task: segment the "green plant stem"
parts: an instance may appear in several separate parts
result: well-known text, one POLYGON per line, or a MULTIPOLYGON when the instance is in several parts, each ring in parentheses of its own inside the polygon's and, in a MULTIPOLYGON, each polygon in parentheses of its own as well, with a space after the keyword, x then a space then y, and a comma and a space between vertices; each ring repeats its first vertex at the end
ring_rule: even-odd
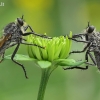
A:
POLYGON ((44 96, 47 84, 50 74, 50 68, 42 68, 42 72, 40 86, 39 88, 37 100, 43 100, 44 98, 44 96))

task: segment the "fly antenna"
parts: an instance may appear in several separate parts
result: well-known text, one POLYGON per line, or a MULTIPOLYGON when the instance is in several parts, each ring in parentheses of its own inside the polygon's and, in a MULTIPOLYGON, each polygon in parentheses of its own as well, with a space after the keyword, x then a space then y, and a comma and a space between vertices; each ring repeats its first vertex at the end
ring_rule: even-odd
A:
POLYGON ((23 19, 24 15, 22 15, 21 19, 23 19))
POLYGON ((90 27, 90 21, 88 21, 88 27, 90 27))

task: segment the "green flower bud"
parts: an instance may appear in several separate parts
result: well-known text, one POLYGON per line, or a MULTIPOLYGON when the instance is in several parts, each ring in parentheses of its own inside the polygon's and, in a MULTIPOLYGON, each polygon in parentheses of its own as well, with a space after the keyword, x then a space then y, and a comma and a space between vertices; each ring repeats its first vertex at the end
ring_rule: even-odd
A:
MULTIPOLYGON (((48 39, 34 36, 36 37, 33 37, 33 35, 29 35, 27 40, 30 44, 31 43, 41 46, 46 48, 45 49, 41 48, 37 46, 38 47, 34 46, 28 46, 28 51, 29 57, 39 60, 46 60, 52 62, 54 60, 60 59, 64 59, 68 57, 71 45, 71 42, 70 38, 69 40, 67 36, 63 37, 65 36, 55 37, 51 38, 53 39, 48 39)), ((70 32, 69 37, 72 37, 72 32, 70 32)))

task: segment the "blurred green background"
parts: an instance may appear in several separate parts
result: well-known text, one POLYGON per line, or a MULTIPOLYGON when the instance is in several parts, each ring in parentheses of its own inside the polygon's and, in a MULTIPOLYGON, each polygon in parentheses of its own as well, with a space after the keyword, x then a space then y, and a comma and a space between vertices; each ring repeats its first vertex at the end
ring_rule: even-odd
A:
MULTIPOLYGON (((69 34, 69 31, 72 31, 74 35, 74 33, 78 33, 82 32, 84 28, 86 28, 88 20, 89 22, 95 26, 96 26, 97 30, 100 30, 100 0, 4 0, 0 1, 0 2, 4 2, 4 6, 0 6, 0 36, 2 33, 2 29, 3 31, 4 26, 10 22, 14 21, 17 17, 21 17, 22 14, 24 14, 25 21, 38 33, 42 33, 42 34, 46 32, 49 36, 58 36, 62 35, 69 34)), ((97 68, 96 67, 92 67, 90 66, 88 70, 84 71, 78 70, 69 70, 65 71, 61 68, 60 67, 55 70, 50 77, 47 87, 45 96, 44 100, 100 100, 100 73, 99 73, 97 68)), ((20 62, 25 65, 29 79, 25 79, 24 74, 22 68, 21 68, 10 60, 5 60, 4 62, 0 63, 0 100, 36 100, 40 80, 41 70, 31 62, 20 62)), ((83 44, 73 42, 72 49, 70 50, 80 50, 83 48, 83 44)), ((84 59, 84 53, 82 54, 74 54, 70 56, 70 58, 74 58, 76 60, 84 59)), ((27 54, 27 47, 23 45, 22 44, 18 52, 18 53, 25 54, 27 54)), ((6 51, 6 55, 11 54, 13 51, 15 47, 12 48, 6 51)))

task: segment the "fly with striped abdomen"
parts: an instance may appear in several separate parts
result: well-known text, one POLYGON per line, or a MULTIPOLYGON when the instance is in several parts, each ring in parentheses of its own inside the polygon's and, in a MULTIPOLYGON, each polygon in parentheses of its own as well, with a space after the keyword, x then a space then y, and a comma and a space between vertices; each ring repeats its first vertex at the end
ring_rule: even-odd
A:
MULTIPOLYGON (((84 33, 80 34, 76 34, 71 37, 73 38, 69 38, 77 42, 81 42, 86 43, 86 46, 82 49, 84 50, 78 51, 74 51, 70 52, 70 54, 73 53, 79 53, 86 52, 85 55, 85 59, 87 62, 88 63, 88 56, 89 56, 93 63, 92 65, 98 66, 97 67, 100 71, 100 32, 97 32, 95 27, 94 26, 90 26, 89 21, 88 23, 88 27, 86 28, 84 33), (95 57, 92 57, 94 56, 90 53, 93 52, 95 57), (80 38, 81 36, 81 40, 76 39, 79 38, 80 38), (82 40, 82 38, 85 38, 85 40, 82 40)), ((75 66, 76 67, 64 68, 64 70, 71 69, 80 69, 84 70, 88 69, 88 65, 85 67, 86 68, 75 66)))
POLYGON ((18 62, 14 60, 14 58, 19 48, 20 44, 30 45, 35 46, 37 46, 41 48, 45 48, 44 47, 34 44, 27 43, 23 37, 26 36, 30 35, 31 34, 35 35, 36 36, 43 37, 41 38, 46 38, 50 39, 52 37, 48 37, 45 35, 38 34, 33 31, 30 25, 25 25, 25 21, 23 19, 23 15, 22 18, 18 18, 17 17, 16 22, 12 22, 5 26, 3 33, 3 35, 0 39, 0 52, 1 60, 0 62, 2 62, 4 58, 4 56, 5 50, 15 45, 17 45, 13 53, 12 52, 11 60, 15 63, 22 67, 23 70, 25 74, 25 77, 28 78, 26 72, 26 71, 23 65, 18 62), (32 32, 27 32, 25 31, 29 28, 31 31, 32 32))

